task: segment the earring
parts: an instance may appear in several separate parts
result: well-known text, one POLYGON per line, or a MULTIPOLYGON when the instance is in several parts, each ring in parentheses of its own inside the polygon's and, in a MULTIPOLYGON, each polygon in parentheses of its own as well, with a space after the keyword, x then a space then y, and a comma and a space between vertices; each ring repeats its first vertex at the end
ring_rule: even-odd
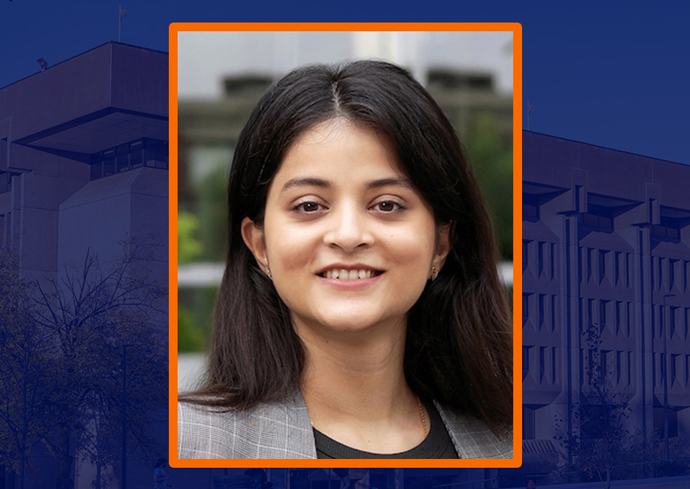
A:
POLYGON ((433 265, 431 269, 430 280, 433 281, 437 278, 438 274, 438 270, 437 270, 435 265, 433 265))
POLYGON ((269 279, 272 280, 273 280, 272 274, 271 273, 270 268, 268 268, 266 273, 269 279))

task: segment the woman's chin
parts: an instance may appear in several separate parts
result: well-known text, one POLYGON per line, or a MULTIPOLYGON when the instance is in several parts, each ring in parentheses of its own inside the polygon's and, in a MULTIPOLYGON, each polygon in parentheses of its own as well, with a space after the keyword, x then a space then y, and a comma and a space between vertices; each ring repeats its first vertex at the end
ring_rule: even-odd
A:
POLYGON ((345 335, 370 334, 386 330, 392 327, 398 328, 404 325, 404 317, 396 321, 390 318, 383 318, 379 316, 367 315, 354 315, 349 310, 349 314, 337 315, 330 315, 329 317, 317 322, 317 327, 323 334, 330 335, 336 335, 340 334, 345 335))
POLYGON ((354 334, 369 331, 376 326, 370 322, 360 321, 345 320, 341 321, 333 322, 323 325, 332 331, 338 333, 350 334, 354 334))

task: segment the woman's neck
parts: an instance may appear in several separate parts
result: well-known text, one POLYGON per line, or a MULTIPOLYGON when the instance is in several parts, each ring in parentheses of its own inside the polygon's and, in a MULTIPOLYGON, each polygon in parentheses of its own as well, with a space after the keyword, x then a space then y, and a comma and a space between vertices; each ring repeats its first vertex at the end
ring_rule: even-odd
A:
POLYGON ((302 378, 302 392, 314 427, 330 437, 350 447, 376 453, 398 453, 417 446, 426 437, 426 427, 421 418, 427 414, 420 410, 420 402, 406 383, 403 366, 405 342, 405 327, 398 325, 390 328, 373 328, 369 331, 351 332, 331 332, 327 334, 315 334, 313 329, 296 326, 306 350, 306 363, 302 378))

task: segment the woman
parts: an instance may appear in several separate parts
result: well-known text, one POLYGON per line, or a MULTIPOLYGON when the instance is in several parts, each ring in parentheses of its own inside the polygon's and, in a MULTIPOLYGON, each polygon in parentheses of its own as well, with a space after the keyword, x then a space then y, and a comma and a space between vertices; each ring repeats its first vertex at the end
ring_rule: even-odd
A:
POLYGON ((179 458, 512 458, 512 342, 508 304, 496 271, 496 256, 488 216, 452 126, 428 93, 406 71, 385 62, 359 61, 341 67, 315 66, 295 70, 272 87, 255 108, 237 144, 229 182, 229 247, 227 265, 219 293, 206 382, 198 392, 181 397, 179 408, 179 458))

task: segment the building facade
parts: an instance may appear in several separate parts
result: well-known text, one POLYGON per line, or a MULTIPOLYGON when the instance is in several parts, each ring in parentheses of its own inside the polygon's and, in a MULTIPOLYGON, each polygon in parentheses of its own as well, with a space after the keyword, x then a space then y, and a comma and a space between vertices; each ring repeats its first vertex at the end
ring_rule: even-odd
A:
POLYGON ((553 450, 559 434, 556 419, 565 420, 563 426, 573 426, 576 407, 586 389, 590 355, 585 331, 592 326, 599 331, 601 372, 606 372, 611 392, 622 394, 632 403, 627 429, 632 433, 689 440, 690 436, 690 249, 690 166, 673 163, 525 131, 523 135, 523 286, 522 309, 523 339, 523 434, 525 441, 525 460, 553 450))
MULTIPOLYGON (((89 246, 106 258, 115 255, 117 244, 125 235, 140 237, 154 233, 163 240, 167 235, 167 142, 168 138, 167 53, 110 42, 0 89, 0 236, 3 241, 11 240, 22 258, 22 269, 27 279, 56 278, 59 270, 82 259, 89 246)), ((167 254, 164 250, 158 258, 167 267, 167 254)))
MULTIPOLYGON (((123 254, 121 243, 125 239, 152 240, 160 243, 146 265, 158 280, 167 280, 168 188, 168 57, 166 53, 113 42, 109 42, 0 89, 0 245, 10 246, 18 257, 23 278, 33 283, 43 284, 49 292, 53 283, 60 284, 66 270, 83 266, 87 253, 97 256, 102 269, 107 270, 114 257, 123 254)), ((45 443, 39 443, 31 449, 24 488, 55 486, 58 468, 45 443)), ((95 469, 73 448, 74 461, 69 476, 77 489, 90 488, 95 469)), ((145 479, 149 488, 152 470, 133 461, 127 470, 130 480, 145 479)), ((0 487, 11 488, 19 485, 19 475, 4 469, 0 487)), ((163 312, 157 322, 162 347, 167 343, 167 323, 163 312)), ((121 480, 117 467, 109 467, 108 475, 121 480)), ((166 439, 166 426, 161 423, 160 437, 166 439)))

